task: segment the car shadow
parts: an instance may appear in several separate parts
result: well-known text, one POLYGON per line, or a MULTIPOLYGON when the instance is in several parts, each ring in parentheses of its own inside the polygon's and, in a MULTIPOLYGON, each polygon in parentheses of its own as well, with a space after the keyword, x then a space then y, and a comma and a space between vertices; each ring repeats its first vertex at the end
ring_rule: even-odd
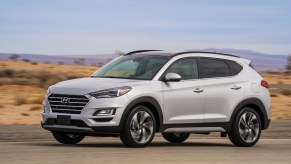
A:
MULTIPOLYGON (((66 145, 58 143, 53 141, 54 142, 36 142, 22 143, 24 144, 32 146, 57 147, 73 147, 88 148, 93 147, 111 148, 128 148, 120 142, 105 142, 99 143, 101 142, 96 143, 92 142, 88 143, 88 142, 81 143, 74 145, 66 145)), ((202 142, 191 142, 179 143, 175 143, 163 142, 155 141, 148 145, 147 148, 167 147, 235 147, 231 144, 225 143, 216 143, 210 142, 212 143, 202 142)))

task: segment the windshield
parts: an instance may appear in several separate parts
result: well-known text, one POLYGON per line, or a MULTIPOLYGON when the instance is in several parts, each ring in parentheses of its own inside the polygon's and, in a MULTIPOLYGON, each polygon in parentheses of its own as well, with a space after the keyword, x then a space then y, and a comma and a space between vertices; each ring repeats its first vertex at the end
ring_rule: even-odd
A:
POLYGON ((151 80, 157 73, 161 68, 170 58, 171 57, 163 56, 122 56, 106 65, 92 75, 92 77, 114 78, 136 79, 145 80, 151 80))

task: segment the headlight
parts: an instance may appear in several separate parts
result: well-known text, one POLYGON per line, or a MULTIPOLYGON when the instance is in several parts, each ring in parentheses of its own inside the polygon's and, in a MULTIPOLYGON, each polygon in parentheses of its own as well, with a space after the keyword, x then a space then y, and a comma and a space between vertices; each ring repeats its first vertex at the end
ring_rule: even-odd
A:
POLYGON ((119 88, 115 88, 103 90, 90 93, 88 94, 96 98, 109 98, 118 97, 123 95, 129 92, 132 88, 130 87, 117 87, 119 88))

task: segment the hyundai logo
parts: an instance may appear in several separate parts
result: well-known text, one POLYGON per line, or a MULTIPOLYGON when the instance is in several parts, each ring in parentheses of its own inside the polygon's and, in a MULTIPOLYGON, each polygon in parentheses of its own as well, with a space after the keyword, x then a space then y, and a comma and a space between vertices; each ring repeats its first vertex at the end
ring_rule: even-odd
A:
POLYGON ((64 97, 60 100, 65 103, 69 103, 70 102, 70 98, 66 97, 64 97))

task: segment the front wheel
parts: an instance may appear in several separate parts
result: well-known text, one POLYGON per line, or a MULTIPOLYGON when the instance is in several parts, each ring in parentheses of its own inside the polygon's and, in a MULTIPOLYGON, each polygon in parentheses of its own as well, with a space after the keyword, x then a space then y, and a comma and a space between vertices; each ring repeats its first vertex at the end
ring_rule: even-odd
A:
POLYGON ((52 134, 57 141, 63 144, 76 144, 80 142, 84 139, 85 136, 77 134, 73 134, 61 132, 52 132, 52 134))
POLYGON ((242 110, 236 117, 233 123, 232 128, 229 134, 228 133, 229 138, 234 145, 241 147, 250 147, 256 144, 260 137, 261 131, 261 121, 259 116, 257 112, 252 108, 247 107, 242 110))
POLYGON ((150 109, 145 106, 136 106, 128 116, 126 120, 120 136, 121 141, 126 145, 130 147, 143 147, 149 144, 152 140, 154 136, 156 130, 156 126, 155 119, 152 112, 151 113, 150 109))
POLYGON ((190 135, 190 133, 162 133, 162 136, 168 141, 174 143, 181 143, 188 139, 188 138, 190 135))

